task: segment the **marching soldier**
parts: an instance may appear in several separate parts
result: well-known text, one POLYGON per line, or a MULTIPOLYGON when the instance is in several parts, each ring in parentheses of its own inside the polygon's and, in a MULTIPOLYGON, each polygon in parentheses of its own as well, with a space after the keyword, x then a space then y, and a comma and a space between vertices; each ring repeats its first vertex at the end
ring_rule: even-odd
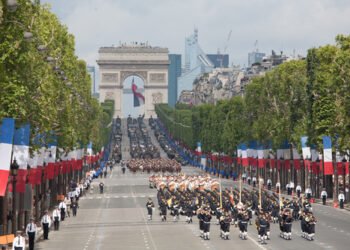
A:
POLYGON ((247 238, 247 233, 248 223, 250 219, 249 218, 248 212, 245 210, 241 210, 238 214, 237 216, 239 229, 240 230, 239 237, 244 240, 248 239, 247 238))
POLYGON ((221 231, 220 235, 222 239, 229 240, 230 228, 230 224, 232 220, 232 218, 229 213, 228 211, 225 211, 223 216, 220 217, 220 227, 221 231))
POLYGON ((30 221, 26 227, 26 233, 28 237, 29 243, 29 250, 34 250, 34 246, 36 231, 37 233, 37 227, 34 221, 34 218, 31 218, 30 221))
POLYGON ((203 222, 204 214, 204 208, 199 208, 197 211, 197 217, 199 221, 199 225, 200 237, 204 238, 204 220, 203 222))
POLYGON ((266 244, 267 236, 267 230, 268 222, 265 216, 262 211, 259 214, 259 215, 256 220, 256 224, 258 232, 258 241, 262 244, 266 244))
POLYGON ((212 216, 211 216, 209 207, 207 207, 204 209, 203 218, 202 216, 203 221, 203 225, 204 239, 206 240, 210 240, 210 223, 212 216))
POLYGON ((151 198, 149 198, 146 204, 146 206, 148 214, 148 220, 152 220, 152 216, 154 205, 154 204, 151 198))

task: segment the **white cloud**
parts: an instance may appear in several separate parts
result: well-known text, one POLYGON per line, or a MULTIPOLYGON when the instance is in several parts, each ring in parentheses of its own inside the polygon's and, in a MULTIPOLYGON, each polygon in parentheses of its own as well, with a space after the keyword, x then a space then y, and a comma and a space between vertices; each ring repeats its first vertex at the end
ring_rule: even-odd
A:
POLYGON ((259 40, 259 50, 269 53, 271 49, 284 50, 290 54, 294 49, 299 53, 305 54, 308 48, 334 42, 335 36, 340 33, 349 33, 350 21, 350 2, 346 0, 297 0, 291 1, 281 0, 183 0, 66 0, 43 0, 52 4, 53 9, 76 37, 78 55, 90 64, 94 64, 99 46, 108 46, 122 42, 140 41, 141 42, 148 41, 154 46, 168 47, 172 53, 182 53, 184 49, 184 38, 192 32, 195 26, 199 28, 199 38, 202 49, 208 53, 214 53, 219 48, 223 50, 228 33, 232 28, 232 36, 227 51, 230 55, 230 60, 235 63, 245 64, 247 59, 247 53, 252 50, 255 40, 259 40))

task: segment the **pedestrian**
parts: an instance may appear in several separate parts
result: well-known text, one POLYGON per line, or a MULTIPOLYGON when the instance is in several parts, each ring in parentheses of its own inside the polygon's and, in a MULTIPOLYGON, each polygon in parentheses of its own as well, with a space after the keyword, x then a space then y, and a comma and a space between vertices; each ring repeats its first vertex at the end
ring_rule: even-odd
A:
POLYGON ((286 185, 287 195, 291 195, 290 183, 287 183, 286 185))
POLYGON ((61 218, 60 209, 59 211, 58 207, 57 205, 55 209, 54 209, 52 214, 54 222, 54 230, 57 231, 59 230, 59 225, 61 218))
POLYGON ((247 176, 246 172, 245 171, 242 175, 242 180, 244 184, 246 182, 247 176))
POLYGON ((63 222, 66 216, 67 205, 66 204, 64 200, 62 201, 61 201, 58 208, 59 208, 60 212, 61 219, 63 222))
POLYGON ((301 186, 298 184, 296 188, 297 196, 299 199, 301 195, 301 190, 302 190, 301 186))
POLYGON ((104 183, 102 182, 100 182, 99 186, 100 190, 100 194, 103 194, 104 187, 104 183))
POLYGON ((279 193, 280 191, 280 186, 281 186, 280 182, 277 182, 276 185, 276 192, 279 193))
POLYGON ((77 214, 78 204, 76 200, 77 199, 73 199, 73 201, 71 203, 71 208, 73 216, 74 218, 77 214))
POLYGON ((327 193, 325 188, 324 187, 321 193, 321 196, 323 205, 326 205, 327 193))
POLYGON ((34 218, 31 218, 29 223, 27 225, 26 229, 26 233, 28 237, 29 243, 29 250, 34 250, 35 236, 37 231, 37 227, 35 223, 34 218))
POLYGON ((271 190, 272 186, 272 182, 270 178, 267 180, 267 184, 268 190, 271 190))
POLYGON ((292 180, 289 185, 290 189, 290 194, 288 195, 293 195, 294 190, 295 186, 294 182, 292 180))
POLYGON ((251 177, 249 176, 248 175, 247 180, 248 185, 251 185, 251 177))
POLYGON ((148 220, 152 220, 152 216, 154 205, 154 204, 151 198, 148 198, 148 200, 146 204, 146 206, 148 214, 148 220))
POLYGON ((49 215, 48 216, 48 211, 46 210, 43 217, 42 217, 41 221, 43 230, 43 234, 44 240, 48 240, 49 230, 49 229, 51 225, 51 219, 49 215))
POLYGON ((256 186, 256 184, 257 180, 255 176, 252 178, 253 186, 254 189, 256 186))
POLYGON ((22 235, 22 231, 17 231, 16 236, 13 241, 12 246, 12 250, 24 250, 25 248, 25 239, 22 235))
POLYGON ((308 189, 307 187, 305 191, 306 197, 309 201, 310 200, 312 196, 312 191, 310 187, 308 187, 308 189))
POLYGON ((345 196, 342 190, 338 196, 339 205, 340 209, 344 209, 344 206, 345 196))
POLYGON ((67 196, 66 196, 64 201, 66 205, 66 211, 67 217, 70 217, 70 213, 71 203, 71 199, 67 196))

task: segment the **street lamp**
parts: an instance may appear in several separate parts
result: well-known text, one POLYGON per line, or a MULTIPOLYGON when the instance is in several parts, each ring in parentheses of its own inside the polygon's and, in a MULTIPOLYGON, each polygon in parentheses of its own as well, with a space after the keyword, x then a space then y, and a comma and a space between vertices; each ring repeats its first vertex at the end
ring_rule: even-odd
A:
POLYGON ((7 0, 6 5, 9 12, 15 12, 17 10, 18 4, 17 0, 7 0))
POLYGON ((47 46, 42 44, 43 45, 39 45, 37 48, 37 49, 39 52, 43 52, 47 50, 47 46))
POLYGON ((16 178, 18 174, 19 165, 18 164, 15 158, 10 166, 12 178, 12 231, 15 235, 17 228, 16 222, 17 217, 16 212, 16 178))
POLYGON ((31 41, 31 40, 33 37, 33 33, 32 32, 24 31, 23 36, 25 41, 31 41))

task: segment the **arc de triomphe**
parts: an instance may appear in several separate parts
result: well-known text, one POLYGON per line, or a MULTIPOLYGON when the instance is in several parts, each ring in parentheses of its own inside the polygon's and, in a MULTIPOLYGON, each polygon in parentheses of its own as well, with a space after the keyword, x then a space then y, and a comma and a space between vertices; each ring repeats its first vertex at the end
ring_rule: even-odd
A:
POLYGON ((138 76, 144 81, 144 90, 145 104, 143 105, 145 117, 156 116, 155 111, 154 104, 168 102, 168 66, 169 64, 168 49, 156 47, 152 47, 143 44, 141 45, 124 45, 117 47, 103 47, 99 49, 99 58, 97 62, 99 66, 100 76, 100 83, 99 87, 100 101, 102 102, 106 100, 114 100, 115 104, 115 108, 114 117, 123 117, 123 86, 125 79, 131 76, 138 76))

